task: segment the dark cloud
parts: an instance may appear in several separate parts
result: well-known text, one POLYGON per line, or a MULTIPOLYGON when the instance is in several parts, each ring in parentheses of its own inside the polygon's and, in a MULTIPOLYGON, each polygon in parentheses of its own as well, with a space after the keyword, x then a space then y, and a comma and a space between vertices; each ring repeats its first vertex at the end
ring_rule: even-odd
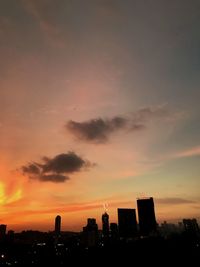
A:
POLYGON ((58 174, 51 174, 47 175, 43 175, 39 176, 39 180, 42 181, 46 182, 45 181, 49 182, 47 181, 59 183, 62 182, 66 182, 64 181, 69 180, 69 177, 64 175, 58 174))
POLYGON ((108 119, 98 118, 82 122, 77 122, 72 120, 68 121, 65 126, 67 130, 73 134, 77 138, 88 142, 99 143, 103 143, 107 142, 111 134, 120 130, 131 131, 139 131, 145 129, 147 122, 152 119, 168 117, 168 113, 166 109, 162 106, 159 107, 151 108, 152 107, 143 108, 134 113, 132 113, 126 116, 117 116, 113 118, 108 119))
POLYGON ((145 129, 147 127, 143 124, 132 124, 134 125, 130 126, 129 130, 132 131, 136 131, 145 129))
POLYGON ((98 143, 103 143, 107 141, 109 134, 125 127, 127 123, 126 119, 122 117, 115 117, 111 119, 101 119, 103 118, 94 119, 84 122, 81 123, 73 121, 72 120, 68 122, 66 126, 68 130, 74 134, 78 138, 83 140, 90 141, 98 143))
POLYGON ((36 163, 31 163, 26 166, 22 166, 22 170, 24 174, 31 174, 35 175, 40 174, 40 168, 38 167, 36 163))
POLYGON ((179 198, 158 198, 160 199, 156 199, 156 202, 160 204, 165 204, 169 205, 169 204, 173 205, 186 204, 194 204, 195 202, 195 201, 179 198))
POLYGON ((133 113, 133 117, 135 121, 141 122, 149 121, 147 120, 158 118, 167 117, 169 116, 169 112, 168 111, 164 105, 160 106, 152 107, 147 107, 139 109, 137 112, 133 113))
POLYGON ((42 181, 48 181, 55 182, 60 183, 58 182, 63 182, 70 179, 67 174, 72 174, 72 173, 81 171, 83 169, 87 169, 93 166, 94 166, 94 164, 88 161, 83 159, 79 156, 73 152, 69 152, 66 154, 59 154, 52 158, 44 157, 42 158, 42 162, 38 163, 36 162, 30 163, 22 167, 21 169, 24 175, 25 175, 32 179, 36 179, 42 181))
POLYGON ((60 154, 51 159, 46 158, 45 160, 45 164, 43 166, 43 170, 45 173, 47 172, 66 173, 70 173, 78 171, 85 165, 85 161, 80 157, 74 153, 72 152, 67 153, 69 154, 60 154))

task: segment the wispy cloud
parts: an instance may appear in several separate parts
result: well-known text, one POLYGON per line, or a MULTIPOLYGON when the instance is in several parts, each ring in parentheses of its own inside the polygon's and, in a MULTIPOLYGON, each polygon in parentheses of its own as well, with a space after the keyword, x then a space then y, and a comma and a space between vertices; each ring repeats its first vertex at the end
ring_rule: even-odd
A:
POLYGON ((68 131, 74 135, 77 139, 88 142, 97 143, 106 143, 109 139, 110 135, 120 130, 128 132, 132 132, 144 130, 146 128, 149 121, 157 119, 168 119, 171 115, 165 106, 159 106, 155 107, 148 107, 140 109, 138 111, 125 115, 118 115, 112 118, 95 118, 87 121, 81 122, 77 122, 72 120, 68 121, 65 127, 68 131))
POLYGON ((177 158, 187 157, 200 156, 200 146, 195 146, 197 147, 194 147, 178 152, 174 154, 174 157, 177 158))
POLYGON ((48 12, 50 9, 53 13, 55 8, 56 7, 60 5, 55 5, 55 1, 48 1, 42 0, 38 1, 30 0, 22 0, 23 5, 27 12, 32 15, 33 18, 35 19, 39 26, 42 32, 46 38, 49 44, 58 48, 61 48, 65 46, 65 44, 62 38, 62 34, 61 29, 53 19, 55 16, 51 15, 49 16, 48 12))
POLYGON ((173 197, 168 197, 166 198, 158 198, 154 199, 156 200, 156 203, 163 205, 173 205, 188 204, 192 204, 196 203, 195 201, 181 198, 173 197))

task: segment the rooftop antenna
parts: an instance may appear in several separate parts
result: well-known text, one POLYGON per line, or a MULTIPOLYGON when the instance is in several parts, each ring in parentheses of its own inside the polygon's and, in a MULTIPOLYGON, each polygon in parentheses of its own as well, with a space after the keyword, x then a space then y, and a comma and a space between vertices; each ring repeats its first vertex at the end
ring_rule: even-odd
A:
POLYGON ((147 198, 147 196, 145 192, 141 192, 137 195, 137 199, 142 199, 147 198))
POLYGON ((105 203, 103 205, 105 213, 107 213, 108 209, 108 205, 109 204, 105 203))

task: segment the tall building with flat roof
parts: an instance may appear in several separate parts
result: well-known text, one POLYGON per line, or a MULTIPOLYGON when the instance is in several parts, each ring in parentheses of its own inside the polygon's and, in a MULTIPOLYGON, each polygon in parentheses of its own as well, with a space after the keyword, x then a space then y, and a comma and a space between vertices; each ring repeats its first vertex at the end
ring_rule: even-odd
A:
POLYGON ((154 206, 154 202, 152 197, 149 198, 137 199, 138 217, 139 221, 140 234, 143 236, 147 236, 150 234, 155 232, 157 227, 156 219, 155 214, 154 206))
POLYGON ((55 219, 55 235, 58 236, 60 235, 61 229, 61 216, 59 215, 57 215, 55 219))
POLYGON ((136 213, 135 209, 119 208, 118 209, 118 222, 119 232, 119 236, 125 238, 134 237, 137 233, 137 228, 136 213))

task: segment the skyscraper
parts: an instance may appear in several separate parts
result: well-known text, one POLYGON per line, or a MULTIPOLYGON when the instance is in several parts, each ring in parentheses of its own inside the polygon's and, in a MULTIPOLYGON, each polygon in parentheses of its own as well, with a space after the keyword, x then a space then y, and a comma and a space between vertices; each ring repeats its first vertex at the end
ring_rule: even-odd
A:
POLYGON ((118 219, 119 233, 120 237, 126 238, 133 237, 137 234, 137 228, 136 213, 135 209, 119 208, 118 209, 118 219))
POLYGON ((103 237, 108 237, 109 235, 109 215, 105 212, 102 216, 102 229, 103 237))
POLYGON ((55 219, 55 235, 58 236, 60 235, 61 229, 61 216, 57 215, 55 219))
POLYGON ((138 215, 139 220, 140 234, 144 236, 146 236, 156 231, 157 226, 154 207, 154 202, 152 197, 149 198, 137 199, 138 215))

